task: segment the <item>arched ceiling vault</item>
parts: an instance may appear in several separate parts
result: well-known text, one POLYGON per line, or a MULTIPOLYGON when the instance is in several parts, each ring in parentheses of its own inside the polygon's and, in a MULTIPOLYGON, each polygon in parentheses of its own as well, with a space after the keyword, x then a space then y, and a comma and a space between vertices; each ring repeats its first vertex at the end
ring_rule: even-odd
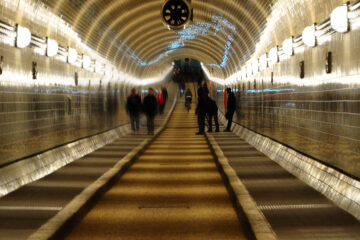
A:
POLYGON ((143 74, 149 74, 153 71, 167 65, 174 59, 186 57, 197 59, 214 71, 226 77, 234 73, 245 60, 254 52, 256 43, 262 31, 267 17, 271 11, 271 4, 276 0, 192 0, 192 6, 194 10, 194 21, 184 30, 176 32, 168 30, 161 22, 160 11, 165 0, 41 0, 58 14, 62 16, 82 38, 83 42, 111 61, 122 70, 128 73, 139 77, 143 74))

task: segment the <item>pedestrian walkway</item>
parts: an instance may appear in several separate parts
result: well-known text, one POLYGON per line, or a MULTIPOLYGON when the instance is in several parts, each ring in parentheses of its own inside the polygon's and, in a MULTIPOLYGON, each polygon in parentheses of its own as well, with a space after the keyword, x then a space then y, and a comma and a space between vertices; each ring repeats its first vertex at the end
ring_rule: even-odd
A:
POLYGON ((225 186, 217 169, 212 155, 204 136, 198 136, 194 134, 197 130, 196 118, 193 105, 191 113, 187 111, 183 105, 179 103, 176 108, 165 130, 139 158, 135 163, 103 197, 99 202, 76 227, 67 239, 167 239, 247 239, 245 234, 248 230, 242 227, 243 223, 238 220, 225 186))

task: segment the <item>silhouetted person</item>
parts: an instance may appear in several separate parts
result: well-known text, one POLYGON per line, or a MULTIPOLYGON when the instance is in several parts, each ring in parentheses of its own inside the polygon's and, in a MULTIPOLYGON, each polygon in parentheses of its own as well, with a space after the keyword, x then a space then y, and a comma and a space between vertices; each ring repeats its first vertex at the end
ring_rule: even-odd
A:
POLYGON ((209 91, 205 82, 198 90, 198 102, 196 110, 196 114, 198 115, 198 123, 199 131, 195 134, 199 135, 204 134, 205 125, 205 121, 207 110, 207 102, 209 91))
POLYGON ((185 93, 185 107, 187 107, 188 111, 190 110, 192 101, 192 93, 190 89, 189 87, 185 93))
POLYGON ((165 101, 165 105, 166 104, 168 97, 168 92, 165 86, 162 87, 162 93, 165 101))
POLYGON ((227 107, 225 116, 228 121, 227 127, 226 127, 225 131, 230 132, 231 130, 231 126, 234 113, 236 109, 236 100, 234 95, 231 90, 231 88, 227 88, 226 91, 228 96, 227 97, 227 107))
POLYGON ((212 118, 214 118, 215 124, 215 131, 218 132, 219 132, 218 114, 218 108, 216 102, 212 99, 208 97, 207 105, 208 123, 209 127, 208 132, 212 132, 212 118))
POLYGON ((157 110, 157 105, 156 98, 153 94, 153 89, 149 87, 148 94, 144 99, 143 104, 143 108, 147 118, 147 123, 148 135, 153 135, 154 133, 154 120, 157 110))
POLYGON ((139 116, 141 108, 141 100, 140 96, 136 93, 136 89, 134 88, 132 91, 131 95, 127 98, 126 109, 130 116, 131 128, 133 132, 138 131, 139 131, 139 116))

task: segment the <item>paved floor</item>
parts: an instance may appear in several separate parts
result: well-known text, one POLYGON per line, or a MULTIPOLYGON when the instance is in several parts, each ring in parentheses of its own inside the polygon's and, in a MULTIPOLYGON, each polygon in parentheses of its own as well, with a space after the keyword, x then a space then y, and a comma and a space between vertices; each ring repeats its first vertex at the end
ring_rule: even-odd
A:
POLYGON ((188 113, 182 104, 178 104, 166 129, 148 149, 108 192, 104 196, 96 206, 92 209, 66 239, 196 239, 246 239, 242 225, 238 219, 204 136, 197 136, 193 134, 197 131, 194 111, 188 113))
POLYGON ((325 197, 289 173, 280 166, 233 133, 220 133, 213 136, 221 148, 239 177, 271 225, 280 240, 311 240, 315 239, 320 240, 338 240, 349 239, 353 240, 360 239, 360 224, 356 219, 346 212, 336 206, 325 197))
MULTIPOLYGON (((25 239, 29 236, 64 207, 85 188, 97 179, 108 170, 111 168, 129 152, 136 147, 148 137, 145 130, 146 126, 142 126, 142 130, 136 135, 130 134, 122 137, 116 141, 78 160, 39 180, 24 186, 0 199, 0 240, 18 240, 25 239)), ((165 121, 165 114, 156 117, 156 128, 165 121)), ((169 103, 165 111, 169 111, 170 105, 169 103)))

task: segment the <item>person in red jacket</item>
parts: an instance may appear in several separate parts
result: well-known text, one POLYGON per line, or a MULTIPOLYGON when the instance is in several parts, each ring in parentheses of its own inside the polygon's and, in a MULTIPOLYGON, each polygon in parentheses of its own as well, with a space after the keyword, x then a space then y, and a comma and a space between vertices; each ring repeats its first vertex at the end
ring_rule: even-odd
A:
POLYGON ((157 100, 157 102, 159 110, 159 114, 163 114, 165 105, 165 99, 163 93, 161 89, 160 88, 156 98, 157 100))

